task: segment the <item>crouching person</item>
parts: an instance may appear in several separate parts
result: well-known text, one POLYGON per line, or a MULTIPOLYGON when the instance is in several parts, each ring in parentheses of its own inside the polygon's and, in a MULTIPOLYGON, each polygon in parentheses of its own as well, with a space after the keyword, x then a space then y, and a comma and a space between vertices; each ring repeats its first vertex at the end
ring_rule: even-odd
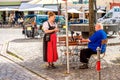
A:
MULTIPOLYGON (((83 41, 88 42, 88 48, 81 50, 80 54, 80 58, 81 66, 78 68, 83 69, 87 69, 88 67, 89 58, 90 58, 92 54, 97 54, 97 50, 96 52, 97 47, 101 47, 101 42, 102 40, 107 38, 107 36, 103 29, 103 25, 101 23, 97 23, 95 27, 95 33, 87 39, 82 39, 81 42, 83 41)), ((101 51, 102 53, 105 52, 106 48, 106 46, 104 45, 101 51)))

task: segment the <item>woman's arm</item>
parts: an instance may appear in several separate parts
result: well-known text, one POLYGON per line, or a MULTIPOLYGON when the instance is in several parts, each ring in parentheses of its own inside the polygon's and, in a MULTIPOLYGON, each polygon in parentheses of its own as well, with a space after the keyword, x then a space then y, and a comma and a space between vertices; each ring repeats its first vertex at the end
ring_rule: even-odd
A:
POLYGON ((58 32, 59 30, 56 26, 56 28, 52 30, 48 30, 49 27, 48 22, 44 22, 46 23, 43 23, 43 30, 45 33, 49 33, 58 32))
POLYGON ((53 30, 44 30, 45 33, 51 33, 55 32, 54 28, 53 30))

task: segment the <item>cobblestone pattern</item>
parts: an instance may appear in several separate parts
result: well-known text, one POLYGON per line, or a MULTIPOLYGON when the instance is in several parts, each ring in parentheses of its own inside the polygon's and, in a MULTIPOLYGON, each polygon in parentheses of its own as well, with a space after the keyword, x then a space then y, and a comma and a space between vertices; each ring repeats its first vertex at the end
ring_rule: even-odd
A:
POLYGON ((45 80, 33 74, 21 67, 8 60, 1 56, 0 57, 0 80, 45 80))
MULTIPOLYGON (((93 68, 87 69, 81 70, 83 69, 78 69, 78 67, 75 67, 75 70, 72 66, 71 68, 72 65, 70 65, 70 74, 65 74, 66 72, 66 65, 62 65, 58 63, 56 63, 57 69, 51 70, 46 69, 46 65, 42 58, 42 41, 41 43, 40 39, 25 39, 24 36, 21 36, 21 32, 20 30, 16 30, 10 29, 12 30, 5 29, 0 31, 2 33, 0 34, 1 38, 0 43, 6 42, 7 41, 12 40, 12 42, 10 42, 9 49, 12 53, 13 52, 18 55, 21 56, 24 60, 19 62, 18 60, 17 62, 15 58, 11 58, 19 64, 24 66, 37 73, 43 76, 44 77, 48 78, 48 80, 97 80, 97 73, 95 69, 95 67, 93 68), (5 34, 4 36, 2 35, 5 34)), ((116 65, 111 65, 109 64, 108 66, 101 70, 101 80, 120 80, 120 70, 119 72, 120 65, 119 67, 120 60, 119 55, 120 57, 120 47, 118 46, 108 46, 107 48, 107 52, 105 58, 109 63, 113 63, 116 65)), ((1 77, 0 78, 2 80, 32 80, 43 80, 40 78, 41 79, 37 79, 37 76, 35 76, 31 73, 28 73, 30 72, 23 69, 25 68, 21 69, 14 64, 14 65, 8 62, 6 62, 6 60, 0 57, 0 68, 2 72, 0 72, 1 77), (27 77, 26 78, 26 79, 23 78, 27 77)), ((120 42, 119 38, 117 37, 118 38, 113 38, 109 39, 109 43, 114 42, 112 43, 120 42)), ((61 53, 62 52, 58 52, 60 56, 61 53)))
MULTIPOLYGON (((65 74, 66 70, 66 65, 62 65, 58 63, 56 63, 56 65, 58 68, 54 70, 50 70, 46 69, 46 65, 43 61, 42 56, 42 42, 38 42, 41 40, 37 40, 35 43, 32 39, 31 41, 27 43, 21 42, 23 43, 16 42, 18 43, 14 42, 10 43, 10 45, 9 49, 12 51, 17 52, 17 54, 23 56, 24 60, 21 64, 30 69, 42 75, 43 76, 47 75, 47 77, 50 77, 56 80, 97 80, 97 73, 95 69, 95 67, 90 69, 86 69, 84 70, 78 69, 78 65, 74 70, 71 66, 70 71, 70 75, 65 74), (50 73, 54 73, 54 75, 52 74, 50 73), (18 47, 15 47, 16 46, 18 47)), ((120 72, 118 71, 120 67, 119 65, 111 65, 109 64, 106 68, 101 71, 102 76, 102 80, 119 80, 120 78, 119 76, 120 72)), ((110 63, 118 64, 120 63, 119 59, 120 53, 120 46, 108 46, 107 49, 106 53, 105 60, 110 63)), ((113 40, 111 41, 115 41, 119 38, 114 39, 116 40, 112 39, 109 41, 113 40)), ((62 53, 58 52, 59 55, 62 53)), ((73 64, 69 66, 75 65, 73 64)))

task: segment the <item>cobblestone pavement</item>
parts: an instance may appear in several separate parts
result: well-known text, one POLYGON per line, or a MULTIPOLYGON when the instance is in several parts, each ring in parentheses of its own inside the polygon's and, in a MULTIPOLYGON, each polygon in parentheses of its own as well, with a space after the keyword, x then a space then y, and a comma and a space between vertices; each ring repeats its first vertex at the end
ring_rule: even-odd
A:
MULTIPOLYGON (((8 49, 7 46, 6 47, 7 44, 4 45, 7 49, 9 51, 15 54, 14 56, 17 55, 21 58, 22 58, 22 60, 7 54, 8 53, 3 53, 3 55, 9 58, 14 61, 18 64, 25 68, 26 68, 38 74, 44 78, 48 79, 49 80, 97 80, 97 73, 95 69, 95 66, 90 67, 92 68, 86 69, 78 69, 78 64, 80 64, 79 62, 74 64, 70 64, 70 74, 66 74, 66 65, 64 64, 60 64, 60 58, 58 61, 55 65, 57 66, 57 69, 50 70, 46 69, 46 64, 47 63, 43 62, 42 51, 42 40, 40 39, 25 39, 22 35, 20 38, 20 33, 18 37, 11 40, 8 46, 8 49)), ((107 49, 105 59, 108 63, 109 64, 104 64, 104 65, 101 71, 101 80, 120 80, 120 70, 119 72, 120 65, 119 67, 120 61, 120 46, 118 45, 110 45, 112 46, 108 46, 107 49)), ((112 38, 109 38, 109 43, 120 43, 120 40, 118 36, 116 36, 112 38)), ((60 53, 59 48, 58 46, 58 52, 59 56, 61 55, 61 51, 60 53)), ((18 72, 22 72, 22 70, 18 70, 17 68, 18 72)), ((18 34, 16 31, 17 35, 18 35, 18 34)), ((38 79, 33 79, 36 80, 38 79)), ((15 65, 14 67, 16 67, 15 65)))
MULTIPOLYGON (((59 68, 52 70, 50 70, 46 69, 46 63, 43 62, 42 55, 42 41, 39 39, 25 39, 27 40, 20 39, 16 39, 18 40, 14 40, 9 43, 9 47, 8 50, 10 50, 12 52, 17 54, 18 55, 23 58, 23 61, 19 62, 18 63, 30 69, 44 77, 49 78, 47 79, 60 80, 97 80, 97 73, 95 69, 95 66, 88 69, 82 70, 80 68, 79 70, 77 65, 81 63, 71 64, 70 65, 70 73, 69 75, 65 74, 66 72, 66 65, 61 65, 59 62, 60 58, 56 64, 56 66, 59 68), (15 47, 16 46, 18 47, 15 47), (52 73, 54 74, 51 74, 52 73)), ((119 60, 120 54, 120 46, 118 45, 114 46, 108 46, 107 49, 105 59, 108 63, 109 64, 105 64, 105 66, 101 71, 102 76, 102 80, 120 80, 120 74, 119 67, 120 69, 119 63, 120 65, 120 58, 119 60)), ((114 37, 116 38, 109 38, 109 42, 110 44, 113 40, 113 43, 118 43, 120 42, 118 37, 114 37)), ((58 51, 59 56, 62 54, 60 53, 62 52, 58 51)), ((58 48, 59 50, 59 47, 58 48)))
POLYGON ((25 69, 19 66, 7 59, 1 56, 0 57, 0 80, 46 80, 39 77, 25 69))
MULTIPOLYGON (((0 44, 0 80, 44 80, 46 79, 42 78, 39 76, 35 74, 34 74, 25 68, 20 66, 13 61, 12 61, 9 59, 8 59, 7 55, 8 56, 6 53, 6 50, 7 46, 6 46, 8 41, 11 40, 19 38, 23 38, 23 37, 20 32, 22 31, 18 29, 0 29, 0 37, 1 35, 0 44)), ((11 58, 13 58, 12 55, 11 58)))

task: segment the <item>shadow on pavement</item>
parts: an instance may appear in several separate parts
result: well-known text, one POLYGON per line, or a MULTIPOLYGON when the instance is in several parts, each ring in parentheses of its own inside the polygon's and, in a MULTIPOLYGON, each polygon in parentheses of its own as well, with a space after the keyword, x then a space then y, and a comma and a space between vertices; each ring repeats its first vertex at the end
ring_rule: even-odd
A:
MULTIPOLYGON (((45 62, 43 62, 42 57, 37 57, 36 59, 23 62, 22 65, 23 65, 33 71, 41 75, 41 73, 43 77, 47 77, 46 76, 51 78, 55 80, 97 80, 98 77, 97 72, 95 68, 84 69, 80 69, 76 68, 77 69, 70 68, 70 74, 66 74, 65 71, 66 73, 66 65, 64 65, 56 64, 57 68, 58 69, 47 69, 45 65, 45 62)), ((111 65, 107 68, 103 69, 101 69, 101 79, 104 80, 119 80, 120 78, 118 74, 119 73, 120 75, 120 72, 118 71, 117 71, 120 67, 120 66, 117 66, 111 65)))
POLYGON ((87 69, 81 70, 77 68, 76 69, 70 68, 70 74, 66 74, 66 65, 65 64, 63 65, 57 63, 55 64, 57 68, 55 69, 48 69, 46 64, 47 63, 43 62, 42 57, 37 57, 36 59, 23 62, 24 63, 19 63, 30 69, 31 70, 32 70, 37 73, 43 76, 43 77, 47 77, 45 78, 49 77, 55 80, 80 80, 81 79, 88 80, 92 78, 94 80, 96 76, 95 77, 96 72, 95 69, 87 69), (88 77, 84 77, 87 75, 90 75, 88 77))
POLYGON ((23 43, 26 42, 24 43, 29 42, 41 42, 43 40, 40 38, 23 38, 19 39, 15 39, 9 42, 23 43))

